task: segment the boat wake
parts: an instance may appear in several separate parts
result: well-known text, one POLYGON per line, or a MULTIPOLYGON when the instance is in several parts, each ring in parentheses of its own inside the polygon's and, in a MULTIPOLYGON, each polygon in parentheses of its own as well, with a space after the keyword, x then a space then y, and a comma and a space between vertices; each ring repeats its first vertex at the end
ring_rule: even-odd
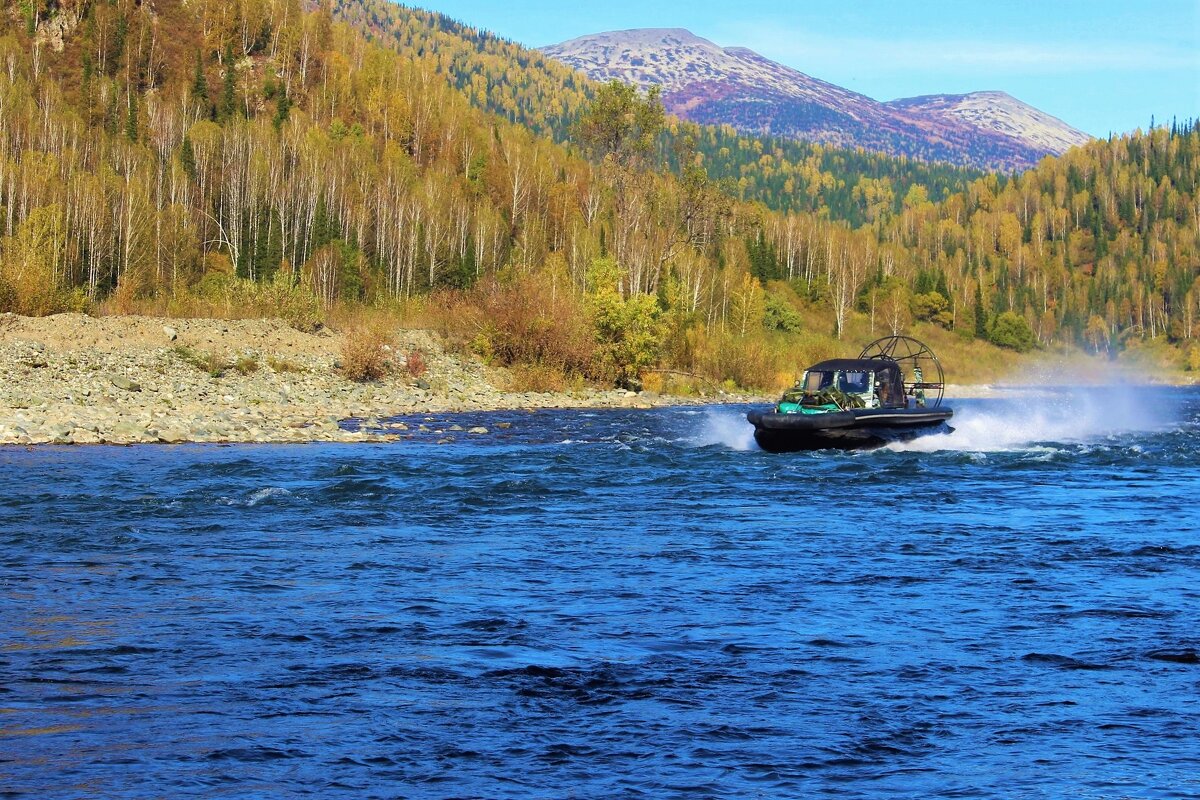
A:
POLYGON ((697 421, 696 431, 689 436, 689 441, 692 445, 700 447, 718 446, 741 452, 759 449, 754 440, 754 428, 747 422, 744 410, 716 409, 704 409, 697 421))
POLYGON ((1033 387, 1017 390, 1013 397, 953 403, 957 415, 952 422, 953 432, 890 445, 886 449, 898 452, 938 452, 942 451, 983 452, 1027 451, 1065 444, 1082 444, 1134 433, 1163 430, 1177 422, 1177 407, 1168 390, 1155 387, 1121 385, 1066 388, 1033 387))

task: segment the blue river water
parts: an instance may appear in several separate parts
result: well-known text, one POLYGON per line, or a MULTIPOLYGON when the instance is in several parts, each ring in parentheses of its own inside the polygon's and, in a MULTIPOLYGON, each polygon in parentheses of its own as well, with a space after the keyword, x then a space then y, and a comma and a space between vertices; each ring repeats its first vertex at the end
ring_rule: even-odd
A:
POLYGON ((958 402, 957 432, 879 451, 773 456, 754 450, 742 408, 516 413, 408 419, 410 440, 376 445, 0 449, 0 798, 240 797, 409 798, 795 798, 799 797, 1200 798, 1200 394, 1198 390, 1096 390, 958 402), (450 430, 485 425, 487 436, 450 430))

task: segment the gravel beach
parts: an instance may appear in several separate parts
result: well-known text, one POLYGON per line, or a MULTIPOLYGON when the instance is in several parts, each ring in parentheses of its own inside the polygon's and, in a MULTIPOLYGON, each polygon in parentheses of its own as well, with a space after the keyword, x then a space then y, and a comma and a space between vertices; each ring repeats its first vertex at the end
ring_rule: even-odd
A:
POLYGON ((436 335, 424 330, 398 330, 394 351, 401 366, 378 383, 356 384, 337 373, 342 335, 328 330, 309 335, 276 320, 163 319, 143 317, 92 317, 70 314, 37 319, 0 314, 0 444, 115 444, 209 442, 280 443, 384 441, 402 437, 403 430, 394 427, 385 435, 346 431, 338 424, 347 419, 371 420, 411 414, 512 409, 638 407, 719 402, 756 402, 764 398, 729 395, 681 398, 617 391, 586 390, 556 394, 504 392, 505 374, 468 357, 447 353, 436 335), (403 367, 403 353, 420 350, 429 369, 418 382, 403 367), (228 367, 217 377, 195 362, 209 354, 228 367))

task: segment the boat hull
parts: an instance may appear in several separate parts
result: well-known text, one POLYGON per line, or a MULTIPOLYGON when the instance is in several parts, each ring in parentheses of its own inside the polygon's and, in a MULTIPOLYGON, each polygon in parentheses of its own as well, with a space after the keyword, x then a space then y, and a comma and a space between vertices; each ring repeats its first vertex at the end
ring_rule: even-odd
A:
POLYGON ((952 432, 947 422, 954 416, 951 409, 912 408, 908 409, 865 409, 807 415, 756 411, 750 413, 747 418, 755 427, 755 440, 763 450, 773 453, 799 452, 830 449, 855 450, 879 448, 891 442, 906 441, 926 435, 952 432))

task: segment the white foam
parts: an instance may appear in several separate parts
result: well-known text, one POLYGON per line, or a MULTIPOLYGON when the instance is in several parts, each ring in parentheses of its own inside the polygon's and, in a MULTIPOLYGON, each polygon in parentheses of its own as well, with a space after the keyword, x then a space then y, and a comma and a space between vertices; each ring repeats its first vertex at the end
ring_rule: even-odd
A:
POLYGON ((909 442, 890 445, 888 449, 905 452, 931 452, 946 451, 989 452, 1054 450, 1053 445, 1086 443, 1124 434, 1162 429, 1173 421, 1176 410, 1162 392, 1150 387, 1117 385, 1065 388, 1038 387, 1009 398, 975 402, 956 409, 956 416, 950 423, 955 429, 953 434, 928 436, 909 442))
POLYGON ((757 448, 754 440, 754 430, 747 420, 743 412, 722 409, 705 409, 697 425, 697 429, 691 440, 696 446, 722 446, 735 451, 749 451, 757 448))
POLYGON ((268 500, 278 497, 282 497, 291 496, 292 493, 287 489, 280 487, 269 487, 261 489, 255 491, 245 500, 243 504, 249 507, 254 507, 268 500))

